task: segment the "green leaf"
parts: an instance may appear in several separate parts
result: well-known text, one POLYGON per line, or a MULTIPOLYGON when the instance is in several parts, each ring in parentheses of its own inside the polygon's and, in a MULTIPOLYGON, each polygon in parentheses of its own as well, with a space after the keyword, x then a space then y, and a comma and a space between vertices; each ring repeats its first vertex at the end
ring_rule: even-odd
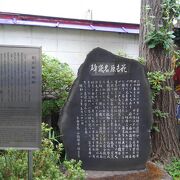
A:
POLYGON ((158 127, 157 126, 153 126, 152 129, 159 133, 160 131, 158 127))
POLYGON ((148 47, 151 49, 156 47, 156 44, 148 44, 148 47))
POLYGON ((44 97, 49 97, 52 99, 44 98, 43 103, 43 117, 50 115, 55 112, 58 112, 63 106, 67 98, 68 94, 69 91, 75 78, 73 73, 72 71, 66 63, 61 63, 58 59, 44 55, 43 54, 42 63, 42 85, 43 83, 42 89, 42 93, 44 97))

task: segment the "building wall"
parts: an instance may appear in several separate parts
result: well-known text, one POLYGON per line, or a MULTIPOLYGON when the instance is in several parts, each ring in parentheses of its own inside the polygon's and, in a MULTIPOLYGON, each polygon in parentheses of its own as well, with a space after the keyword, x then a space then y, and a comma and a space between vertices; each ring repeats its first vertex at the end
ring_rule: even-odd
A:
POLYGON ((122 50, 132 57, 138 57, 138 35, 130 34, 123 34, 111 32, 89 31, 84 30, 64 29, 57 28, 39 27, 26 26, 4 25, 0 25, 0 44, 9 45, 23 45, 38 46, 42 46, 43 52, 47 54, 58 58, 61 62, 65 62, 69 64, 75 73, 76 73, 80 65, 84 60, 86 56, 93 48, 100 47, 110 51, 113 53, 117 54, 119 50, 122 50))

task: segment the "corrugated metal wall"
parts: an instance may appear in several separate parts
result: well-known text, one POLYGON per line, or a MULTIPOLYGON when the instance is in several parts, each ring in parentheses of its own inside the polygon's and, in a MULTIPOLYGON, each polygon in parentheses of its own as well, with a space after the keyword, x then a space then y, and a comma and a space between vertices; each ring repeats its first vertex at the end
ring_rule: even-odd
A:
POLYGON ((0 25, 0 44, 20 45, 41 46, 44 53, 59 58, 61 62, 67 62, 71 67, 76 74, 78 68, 85 58, 88 52, 94 48, 99 47, 103 48, 117 54, 119 50, 122 50, 132 57, 138 57, 138 35, 133 34, 117 33, 110 32, 88 31, 84 30, 62 29, 56 28, 38 27, 26 26, 4 25, 0 25))

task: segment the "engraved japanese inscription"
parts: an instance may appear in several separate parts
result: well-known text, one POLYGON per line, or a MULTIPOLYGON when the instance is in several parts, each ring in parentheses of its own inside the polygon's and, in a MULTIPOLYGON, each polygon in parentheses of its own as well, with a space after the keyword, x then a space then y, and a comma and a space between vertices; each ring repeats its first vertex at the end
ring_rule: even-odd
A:
POLYGON ((40 134, 41 118, 41 60, 41 49, 34 47, 12 46, 0 46, 0 149, 12 148, 23 149, 36 149, 40 147, 40 134))
POLYGON ((72 88, 67 102, 63 110, 63 113, 60 119, 59 124, 68 158, 78 159, 82 160, 84 169, 97 170, 126 170, 143 169, 148 158, 150 149, 150 134, 149 134, 152 116, 151 113, 151 102, 149 92, 149 86, 145 76, 144 67, 136 61, 116 56, 107 51, 100 48, 97 48, 90 52, 85 61, 81 66, 79 70, 78 76, 72 88))

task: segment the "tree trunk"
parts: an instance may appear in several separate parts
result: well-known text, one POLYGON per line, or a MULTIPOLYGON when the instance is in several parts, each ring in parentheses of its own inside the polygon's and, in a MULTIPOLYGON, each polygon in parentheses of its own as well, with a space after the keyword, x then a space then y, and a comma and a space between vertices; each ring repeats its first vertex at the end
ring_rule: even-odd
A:
MULTIPOLYGON (((169 114, 167 118, 157 118, 155 115, 153 118, 155 125, 159 128, 160 132, 152 132, 152 160, 159 160, 163 162, 168 161, 173 157, 180 157, 180 149, 179 142, 176 129, 177 123, 175 116, 175 99, 173 91, 161 91, 156 99, 152 109, 159 109, 163 112, 165 112, 169 114)), ((152 20, 157 30, 159 28, 158 24, 162 24, 162 9, 161 5, 163 0, 141 0, 141 12, 140 35, 140 49, 139 53, 140 57, 142 57, 146 60, 146 64, 148 71, 157 71, 168 72, 173 70, 171 59, 172 59, 169 53, 165 52, 161 46, 157 47, 153 49, 149 49, 145 42, 145 38, 150 29, 147 25, 147 17, 155 16, 156 17, 152 20), (146 10, 146 8, 148 4, 149 10, 146 10)), ((173 80, 169 78, 164 84, 165 86, 169 86, 173 88, 173 80)))

